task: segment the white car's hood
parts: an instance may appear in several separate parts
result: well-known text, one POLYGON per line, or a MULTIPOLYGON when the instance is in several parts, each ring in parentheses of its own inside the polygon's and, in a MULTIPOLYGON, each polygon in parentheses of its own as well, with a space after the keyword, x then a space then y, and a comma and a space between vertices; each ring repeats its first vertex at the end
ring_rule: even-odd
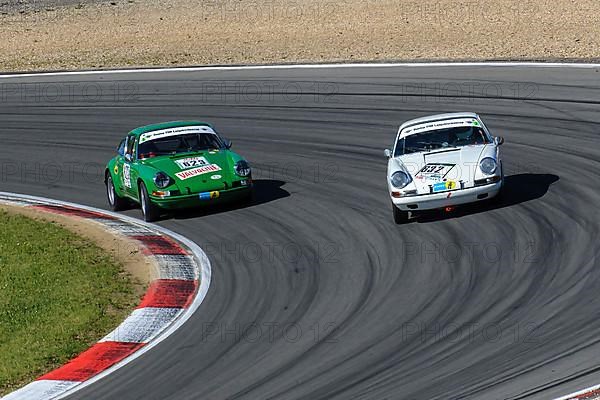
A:
POLYGON ((495 154, 495 146, 491 145, 474 145, 455 148, 439 149, 428 152, 414 153, 405 155, 390 159, 388 166, 388 177, 395 172, 399 170, 404 171, 409 173, 413 179, 413 184, 410 185, 420 193, 429 193, 430 186, 440 182, 449 181, 456 182, 457 185, 463 185, 467 187, 473 186, 478 169, 479 162, 483 154, 495 154))

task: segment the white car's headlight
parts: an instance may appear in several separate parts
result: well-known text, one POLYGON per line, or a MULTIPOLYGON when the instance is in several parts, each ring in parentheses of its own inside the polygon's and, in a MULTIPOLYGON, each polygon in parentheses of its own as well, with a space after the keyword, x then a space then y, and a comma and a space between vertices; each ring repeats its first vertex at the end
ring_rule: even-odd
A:
POLYGON ((390 179, 391 184, 396 188, 401 189, 405 187, 412 182, 412 177, 408 174, 402 171, 398 171, 393 173, 390 179))
POLYGON ((170 177, 163 172, 157 172, 154 177, 153 180, 157 187, 162 189, 167 187, 171 184, 171 180, 170 177))
POLYGON ((497 168, 497 164, 495 159, 488 157, 482 159, 479 166, 482 172, 487 175, 491 175, 495 172, 497 168))

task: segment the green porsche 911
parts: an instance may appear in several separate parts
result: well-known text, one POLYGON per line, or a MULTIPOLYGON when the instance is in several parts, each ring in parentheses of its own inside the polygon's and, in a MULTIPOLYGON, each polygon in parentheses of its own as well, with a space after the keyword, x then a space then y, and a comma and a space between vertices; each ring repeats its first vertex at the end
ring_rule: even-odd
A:
POLYGON ((231 142, 218 134, 210 124, 197 121, 176 121, 145 126, 133 130, 120 143, 117 150, 118 154, 108 162, 105 173, 105 181, 109 205, 115 212, 124 209, 132 201, 140 204, 145 221, 155 221, 160 215, 161 211, 197 206, 229 199, 244 201, 251 201, 253 188, 250 166, 246 160, 231 150, 231 142))

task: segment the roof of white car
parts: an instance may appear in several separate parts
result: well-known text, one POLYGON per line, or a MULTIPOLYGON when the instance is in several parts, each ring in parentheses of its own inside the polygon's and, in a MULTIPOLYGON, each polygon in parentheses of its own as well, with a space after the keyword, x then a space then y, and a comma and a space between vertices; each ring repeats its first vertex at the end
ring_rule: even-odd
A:
POLYGON ((405 128, 412 125, 417 125, 423 123, 436 121, 450 119, 470 118, 474 118, 479 119, 479 117, 476 113, 468 112, 459 112, 455 113, 450 113, 440 114, 422 117, 410 120, 402 124, 399 129, 400 131, 405 128))

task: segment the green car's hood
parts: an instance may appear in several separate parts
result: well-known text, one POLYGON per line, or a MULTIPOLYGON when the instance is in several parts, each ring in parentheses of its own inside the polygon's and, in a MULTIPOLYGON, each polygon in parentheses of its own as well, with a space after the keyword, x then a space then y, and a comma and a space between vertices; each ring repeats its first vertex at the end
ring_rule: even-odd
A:
POLYGON ((142 161, 143 164, 152 167, 158 171, 162 171, 171 177, 182 192, 199 192, 203 191, 224 189, 231 186, 232 181, 239 178, 235 175, 233 170, 234 164, 233 158, 236 158, 233 153, 227 150, 197 152, 149 158, 142 161))

